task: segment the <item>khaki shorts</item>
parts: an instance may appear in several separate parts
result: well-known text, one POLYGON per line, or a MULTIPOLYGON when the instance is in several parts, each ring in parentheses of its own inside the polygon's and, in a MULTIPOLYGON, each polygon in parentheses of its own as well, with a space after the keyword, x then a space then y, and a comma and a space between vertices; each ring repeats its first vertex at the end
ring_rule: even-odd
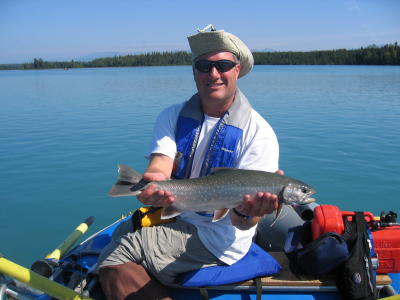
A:
POLYGON ((123 264, 131 261, 142 265, 155 277, 163 284, 166 285, 173 283, 178 274, 204 267, 224 264, 210 252, 206 249, 198 237, 195 226, 186 222, 179 220, 174 222, 151 227, 145 227, 135 232, 130 232, 132 225, 130 219, 123 223, 116 230, 112 241, 102 252, 99 258, 98 268, 113 265, 123 264))

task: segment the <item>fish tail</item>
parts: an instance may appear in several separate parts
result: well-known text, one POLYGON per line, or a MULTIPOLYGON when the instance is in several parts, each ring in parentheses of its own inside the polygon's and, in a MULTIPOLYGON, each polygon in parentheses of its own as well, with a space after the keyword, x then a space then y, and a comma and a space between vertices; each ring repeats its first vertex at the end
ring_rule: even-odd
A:
POLYGON ((109 195, 115 197, 132 195, 132 196, 140 194, 143 188, 148 182, 142 180, 143 175, 138 172, 125 165, 120 164, 118 167, 118 175, 117 182, 114 184, 109 192, 109 195))

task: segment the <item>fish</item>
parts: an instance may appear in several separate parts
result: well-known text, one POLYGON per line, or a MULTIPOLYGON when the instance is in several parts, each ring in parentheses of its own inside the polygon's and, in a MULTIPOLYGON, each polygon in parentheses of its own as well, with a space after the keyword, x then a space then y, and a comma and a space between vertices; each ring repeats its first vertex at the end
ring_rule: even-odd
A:
POLYGON ((151 184, 155 185, 157 190, 163 190, 170 191, 176 200, 169 206, 163 208, 161 215, 161 219, 167 219, 175 217, 179 215, 186 210, 198 212, 214 212, 212 221, 215 222, 221 219, 228 213, 229 209, 236 207, 242 203, 244 195, 254 195, 258 192, 269 192, 278 196, 278 208, 274 221, 278 219, 283 205, 290 205, 294 206, 308 204, 316 200, 310 196, 317 192, 312 187, 301 181, 279 174, 262 171, 231 168, 213 168, 208 176, 198 178, 182 179, 171 179, 163 181, 154 181, 150 182, 143 180, 142 175, 138 172, 125 165, 121 164, 118 167, 118 176, 117 181, 109 191, 109 195, 113 197, 128 196, 137 196, 151 184))

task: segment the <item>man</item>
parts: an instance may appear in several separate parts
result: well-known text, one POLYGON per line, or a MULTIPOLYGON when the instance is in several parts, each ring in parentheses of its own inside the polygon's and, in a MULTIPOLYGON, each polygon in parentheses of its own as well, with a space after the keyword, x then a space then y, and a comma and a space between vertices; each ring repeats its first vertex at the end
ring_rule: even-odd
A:
MULTIPOLYGON (((190 178, 208 175, 213 167, 229 167, 261 170, 273 172, 278 170, 279 149, 276 137, 271 127, 250 105, 245 97, 237 87, 237 79, 247 74, 253 67, 253 58, 251 52, 243 42, 235 36, 222 30, 217 31, 212 27, 210 31, 202 30, 188 38, 192 53, 194 78, 198 92, 187 102, 169 107, 160 114, 155 125, 154 137, 149 164, 143 178, 150 181, 165 180, 169 178, 190 178)), ((129 227, 118 229, 118 237, 104 250, 99 263, 101 284, 108 299, 124 299, 140 295, 149 291, 148 297, 169 299, 166 293, 157 282, 148 277, 142 266, 163 284, 171 284, 178 274, 207 266, 216 265, 233 264, 244 256, 250 247, 256 225, 261 217, 276 210, 278 203, 277 196, 260 191, 255 195, 246 195, 239 206, 230 210, 228 215, 217 222, 212 222, 212 212, 194 212, 186 211, 179 216, 175 222, 142 229, 132 233, 129 227)), ((155 186, 151 185, 137 197, 143 204, 161 207, 168 206, 174 202, 174 196, 170 191, 156 190, 155 186)))

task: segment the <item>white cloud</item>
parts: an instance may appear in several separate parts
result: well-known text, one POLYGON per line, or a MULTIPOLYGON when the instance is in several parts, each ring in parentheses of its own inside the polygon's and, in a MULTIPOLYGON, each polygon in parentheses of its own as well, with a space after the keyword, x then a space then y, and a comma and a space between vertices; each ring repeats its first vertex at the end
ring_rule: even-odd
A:
POLYGON ((360 12, 361 10, 357 0, 347 0, 346 3, 347 8, 349 11, 360 12))

